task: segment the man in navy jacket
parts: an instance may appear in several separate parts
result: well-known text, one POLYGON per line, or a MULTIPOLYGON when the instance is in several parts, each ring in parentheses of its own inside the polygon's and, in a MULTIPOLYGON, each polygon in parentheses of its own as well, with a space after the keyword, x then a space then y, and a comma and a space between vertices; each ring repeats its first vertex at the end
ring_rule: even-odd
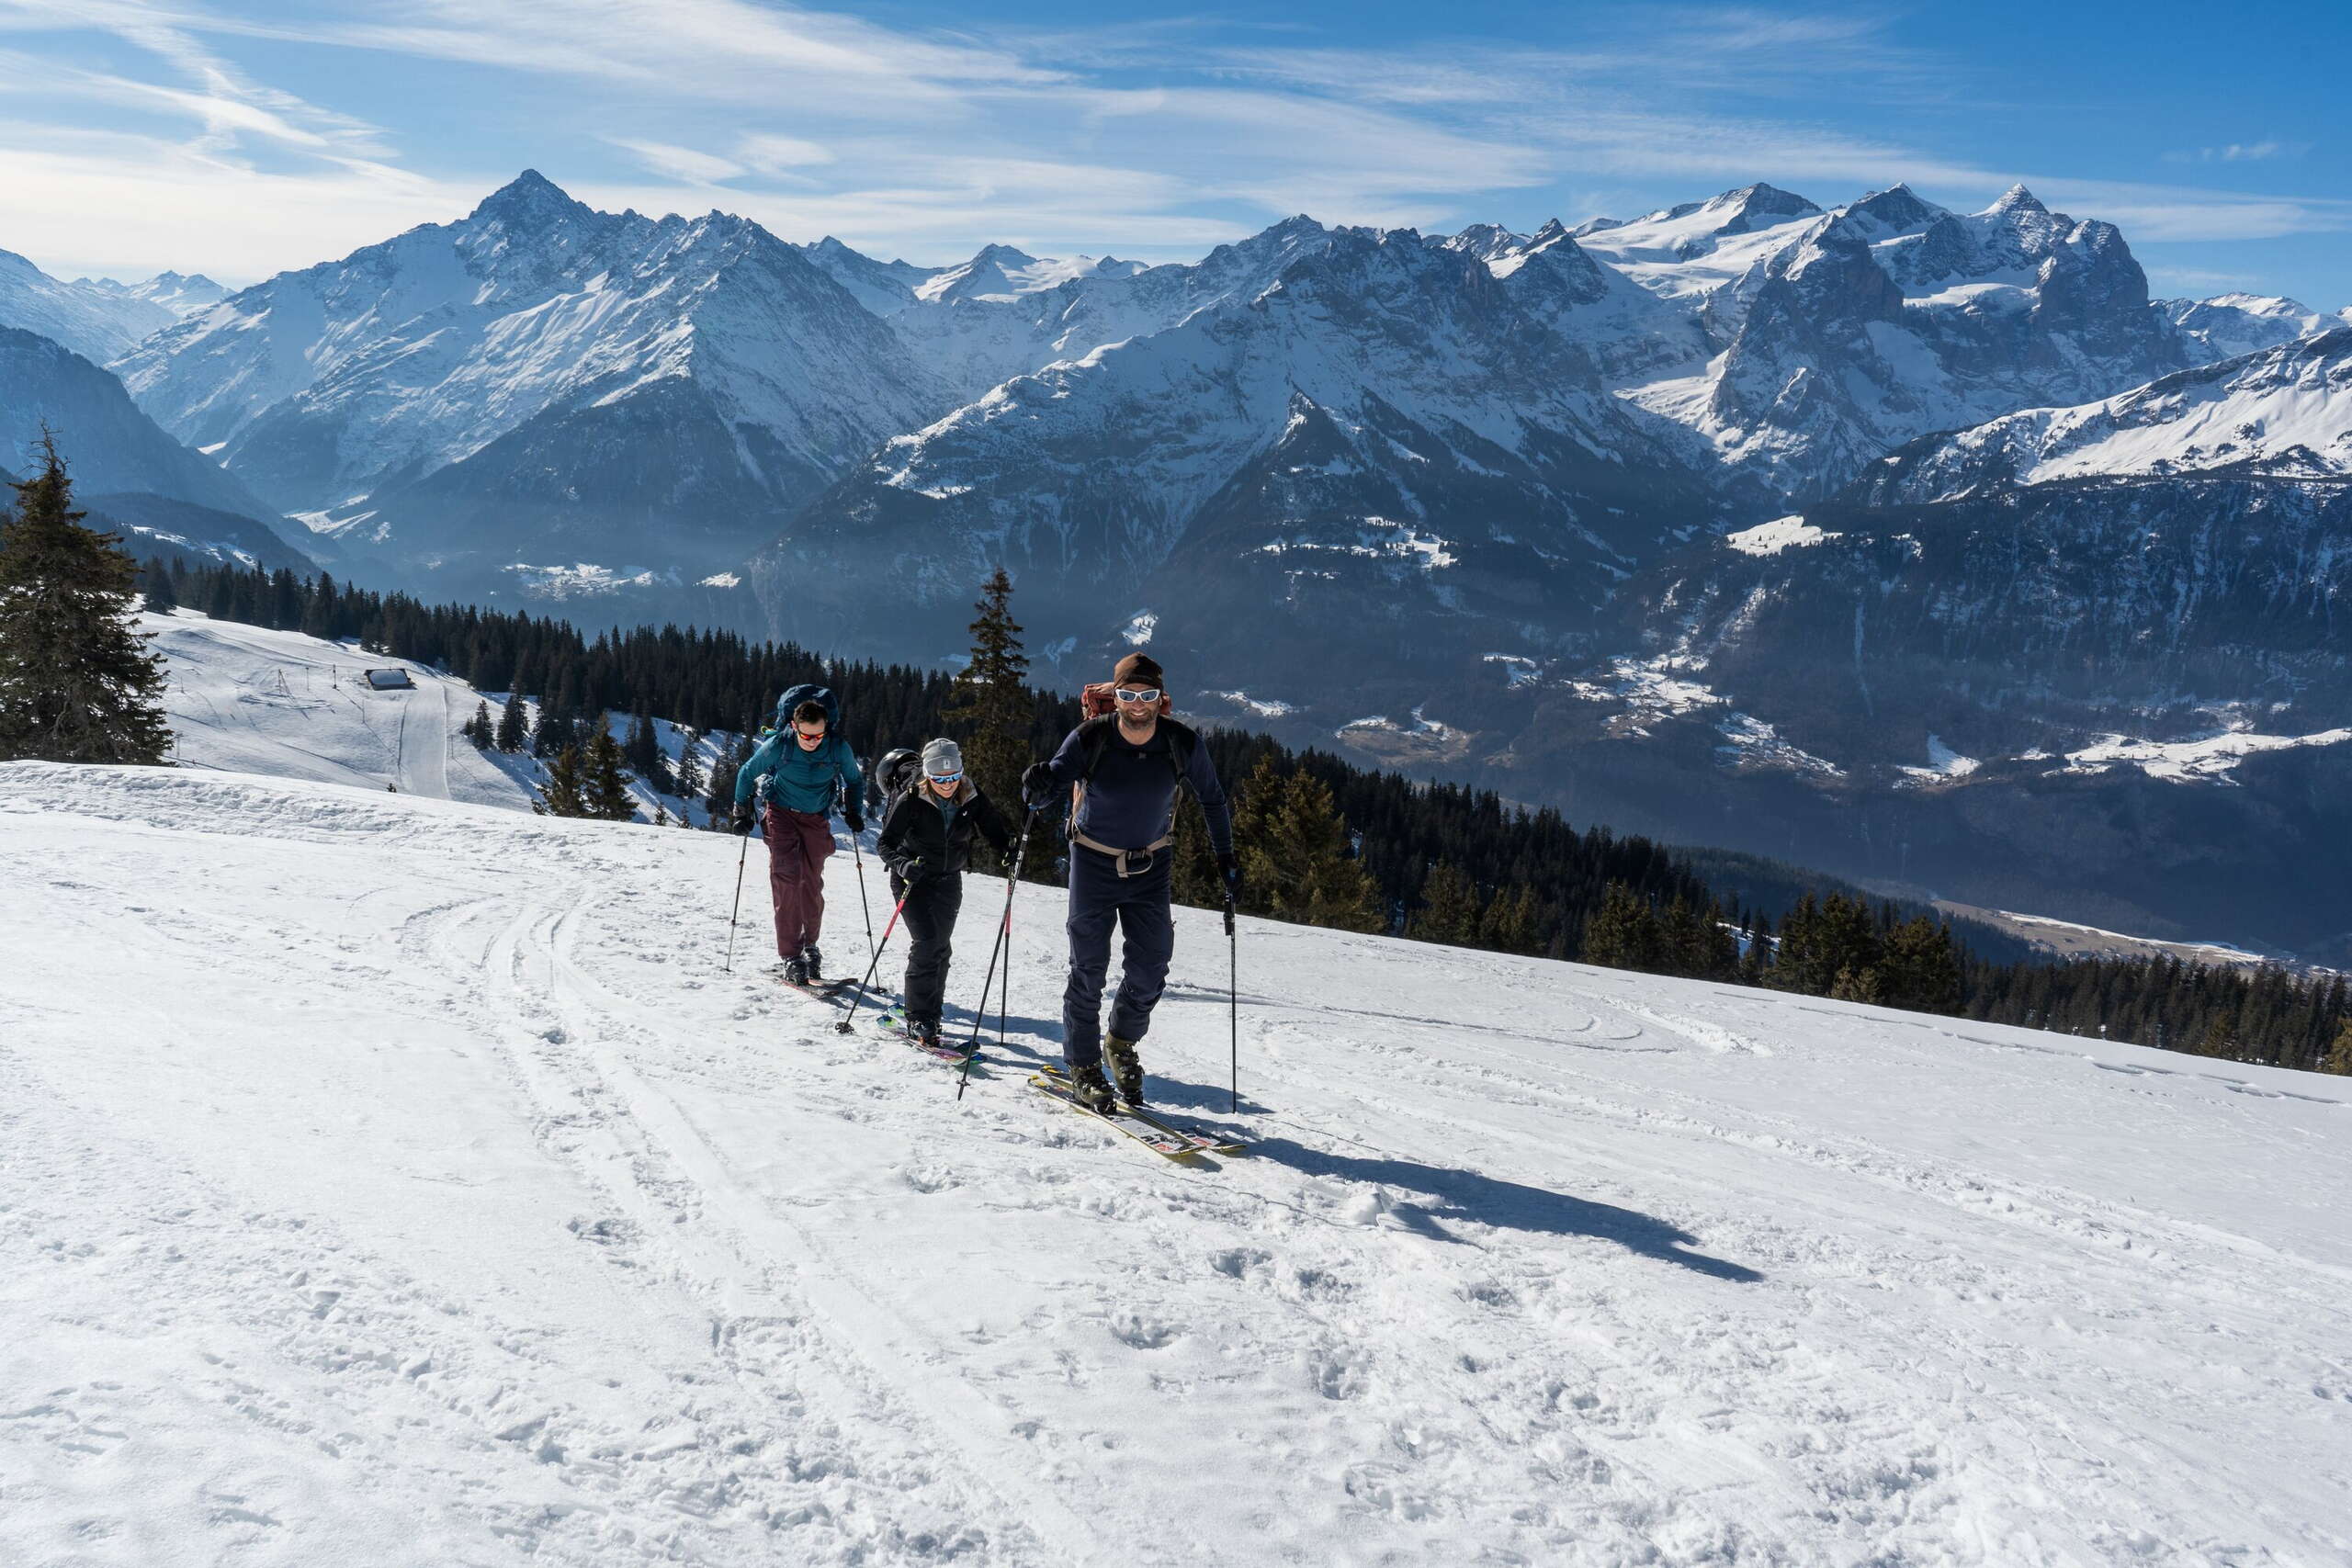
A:
POLYGON ((1227 892, 1238 892, 1239 879, 1226 795, 1197 733, 1171 718, 1161 670, 1148 656, 1136 652, 1122 660, 1114 671, 1111 714, 1086 720, 1067 737, 1052 760, 1031 766, 1022 782, 1028 805, 1046 809, 1065 788, 1071 791, 1068 932, 1071 955, 1064 1001, 1065 1053, 1075 1096, 1092 1110, 1114 1104, 1114 1087, 1102 1074, 1107 1052, 1118 1102, 1143 1104, 1142 1072, 1136 1049, 1161 994, 1172 949, 1172 833, 1178 784, 1190 786, 1201 807, 1227 892), (1102 1032, 1101 1005, 1114 924, 1123 933, 1124 976, 1112 1007, 1108 1040, 1102 1032))

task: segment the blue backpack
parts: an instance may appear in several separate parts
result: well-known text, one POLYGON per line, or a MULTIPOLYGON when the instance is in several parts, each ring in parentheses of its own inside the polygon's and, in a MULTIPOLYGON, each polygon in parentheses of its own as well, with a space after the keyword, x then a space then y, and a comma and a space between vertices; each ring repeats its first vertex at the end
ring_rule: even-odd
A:
POLYGON ((839 699, 830 687, 814 683, 800 683, 786 689, 778 699, 775 711, 776 726, 780 729, 790 725, 792 713, 804 702, 817 702, 826 710, 829 732, 838 730, 841 714, 839 699))

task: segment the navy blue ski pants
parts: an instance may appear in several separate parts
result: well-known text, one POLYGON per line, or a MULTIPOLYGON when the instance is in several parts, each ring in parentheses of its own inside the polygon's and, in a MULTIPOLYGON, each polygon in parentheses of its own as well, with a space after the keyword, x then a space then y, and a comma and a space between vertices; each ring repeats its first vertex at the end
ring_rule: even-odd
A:
POLYGON ((1111 935, 1114 925, 1122 931, 1124 976, 1111 1009, 1110 1032, 1125 1039, 1138 1040, 1148 1032, 1151 1013, 1161 996, 1174 944, 1170 908, 1173 856, 1164 850, 1152 856, 1148 869, 1122 879, 1115 858, 1073 844, 1069 851, 1068 932, 1071 954, 1064 1000, 1065 1055, 1072 1070, 1099 1065, 1102 1056, 1101 1004, 1108 970, 1111 935))

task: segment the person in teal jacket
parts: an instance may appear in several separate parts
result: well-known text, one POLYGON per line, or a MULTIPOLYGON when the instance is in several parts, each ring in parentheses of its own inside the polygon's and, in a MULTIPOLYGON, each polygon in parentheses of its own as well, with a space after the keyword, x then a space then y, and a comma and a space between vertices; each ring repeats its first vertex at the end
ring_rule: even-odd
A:
POLYGON ((838 796, 843 819, 853 835, 864 831, 864 780, 850 747, 831 730, 829 712, 820 701, 803 701, 793 709, 786 725, 763 741, 736 775, 735 831, 747 834, 752 826, 755 793, 763 807, 762 821, 771 857, 771 889, 777 948, 786 981, 800 986, 820 984, 821 964, 819 944, 824 911, 823 865, 834 848, 830 817, 838 796))

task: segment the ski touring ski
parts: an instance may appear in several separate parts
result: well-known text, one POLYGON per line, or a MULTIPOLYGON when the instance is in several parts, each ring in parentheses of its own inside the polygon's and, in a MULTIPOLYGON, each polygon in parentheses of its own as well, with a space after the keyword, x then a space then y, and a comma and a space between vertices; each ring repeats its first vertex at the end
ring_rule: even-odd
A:
MULTIPOLYGON (((961 1066, 967 1059, 967 1054, 944 1043, 935 1045, 926 1044, 907 1028, 903 1015, 894 1007, 886 1010, 875 1019, 874 1027, 884 1037, 899 1042, 918 1052, 952 1066, 961 1066)), ((976 1050, 970 1055, 975 1066, 985 1061, 976 1050)))
POLYGON ((813 983, 794 982, 778 974, 773 978, 786 988, 814 999, 838 1006, 843 1005, 844 996, 854 987, 854 982, 845 979, 824 980, 813 983))
POLYGON ((1050 1066, 1029 1077, 1029 1083, 1038 1090, 1071 1109, 1099 1120, 1167 1157, 1179 1160, 1204 1154, 1233 1156, 1247 1152, 1247 1141, 1215 1137, 1161 1118, 1148 1110, 1120 1105, 1106 1112, 1091 1110, 1075 1100, 1066 1076, 1050 1066))

